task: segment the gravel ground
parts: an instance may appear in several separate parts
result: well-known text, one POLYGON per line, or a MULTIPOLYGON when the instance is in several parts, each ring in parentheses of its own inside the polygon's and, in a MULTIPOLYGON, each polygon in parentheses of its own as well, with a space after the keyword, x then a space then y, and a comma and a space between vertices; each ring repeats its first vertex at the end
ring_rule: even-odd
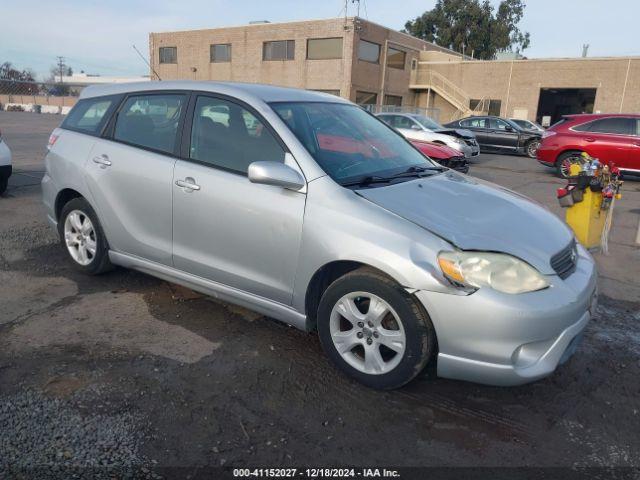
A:
MULTIPOLYGON (((20 476, 17 469, 32 466, 23 477, 119 476, 185 476, 198 466, 337 466, 598 467, 640 467, 640 333, 640 303, 634 293, 640 280, 635 269, 638 253, 627 239, 638 216, 617 218, 610 259, 597 259, 606 272, 602 279, 608 289, 576 355, 549 378, 518 388, 497 388, 434 378, 428 371, 405 388, 394 392, 371 391, 345 378, 327 363, 315 335, 303 333, 244 309, 213 300, 137 272, 119 269, 99 277, 83 277, 70 268, 66 255, 45 223, 37 186, 24 179, 38 177, 45 138, 58 119, 41 115, 0 113, 0 127, 17 157, 18 175, 0 204, 0 476, 20 476), (166 468, 182 468, 177 475, 167 474, 166 468)), ((559 182, 535 162, 521 158, 483 155, 472 166, 471 173, 541 199, 552 196, 559 182)), ((640 207, 639 183, 628 182, 624 215, 640 207)))

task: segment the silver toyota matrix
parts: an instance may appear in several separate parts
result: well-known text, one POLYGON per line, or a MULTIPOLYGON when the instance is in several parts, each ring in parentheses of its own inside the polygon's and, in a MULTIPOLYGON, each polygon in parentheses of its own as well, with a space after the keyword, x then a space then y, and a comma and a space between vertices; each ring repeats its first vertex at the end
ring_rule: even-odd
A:
POLYGON ((365 385, 382 389, 401 387, 434 362, 441 377, 498 385, 518 385, 547 376, 573 353, 596 303, 596 270, 590 254, 576 242, 570 228, 543 207, 513 192, 442 167, 421 154, 395 130, 351 102, 326 94, 263 85, 202 82, 162 82, 87 87, 61 126, 51 134, 42 187, 46 212, 73 264, 86 274, 100 274, 116 265, 138 270, 242 306, 308 331, 317 331, 324 351, 336 366, 365 385))

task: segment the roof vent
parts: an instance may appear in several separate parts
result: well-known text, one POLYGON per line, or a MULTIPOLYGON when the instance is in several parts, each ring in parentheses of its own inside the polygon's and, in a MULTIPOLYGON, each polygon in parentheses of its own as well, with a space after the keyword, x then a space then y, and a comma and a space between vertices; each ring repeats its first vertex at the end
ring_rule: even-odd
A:
POLYGON ((270 21, 266 20, 253 20, 255 21, 251 21, 250 20, 249 25, 251 25, 267 24, 271 23, 270 21))

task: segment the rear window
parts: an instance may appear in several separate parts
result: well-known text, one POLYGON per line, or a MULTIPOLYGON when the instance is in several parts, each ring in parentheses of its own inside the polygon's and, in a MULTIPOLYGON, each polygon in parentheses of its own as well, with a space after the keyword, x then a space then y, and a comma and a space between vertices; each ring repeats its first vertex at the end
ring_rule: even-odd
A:
POLYGON ((80 100, 76 105, 69 113, 62 124, 63 128, 93 135, 99 135, 112 112, 117 102, 117 97, 112 96, 110 97, 102 97, 80 100))

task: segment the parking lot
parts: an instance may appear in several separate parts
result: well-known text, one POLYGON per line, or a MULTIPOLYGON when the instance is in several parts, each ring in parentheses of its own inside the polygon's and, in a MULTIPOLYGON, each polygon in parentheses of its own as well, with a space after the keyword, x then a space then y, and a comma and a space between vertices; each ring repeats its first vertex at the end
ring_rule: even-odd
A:
MULTIPOLYGON (((238 307, 224 304, 137 272, 120 269, 96 278, 75 273, 47 223, 40 202, 40 180, 47 137, 60 120, 60 116, 0 112, 0 128, 14 155, 14 172, 8 191, 0 200, 0 471, 9 466, 60 465, 78 467, 109 465, 154 468, 216 465, 255 466, 313 465, 318 466, 558 466, 581 467, 640 466, 640 247, 637 243, 640 214, 640 179, 629 179, 623 186, 623 199, 616 205, 609 255, 595 254, 600 273, 600 307, 575 356, 548 379, 517 388, 497 388, 434 378, 430 370, 401 390, 389 392, 372 391, 344 377, 327 362, 315 334, 307 334, 238 307)), ((470 174, 527 195, 562 216, 554 191, 564 183, 533 159, 483 154, 472 162, 470 174)))

